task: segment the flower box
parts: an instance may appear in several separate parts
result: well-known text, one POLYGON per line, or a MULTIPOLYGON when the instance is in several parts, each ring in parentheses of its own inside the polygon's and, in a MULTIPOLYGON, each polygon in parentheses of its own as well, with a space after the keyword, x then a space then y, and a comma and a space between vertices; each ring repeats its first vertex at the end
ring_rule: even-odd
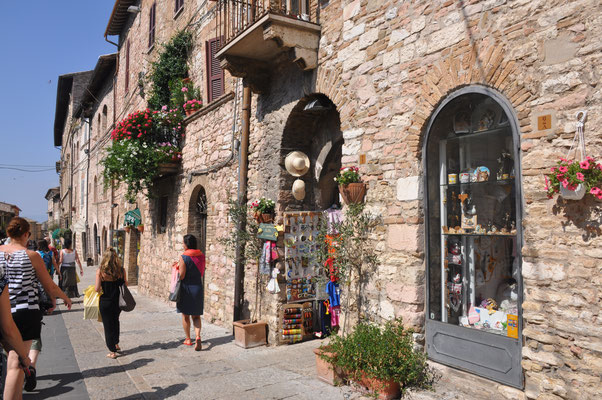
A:
POLYGON ((262 321, 252 322, 248 319, 233 322, 235 340, 235 344, 246 349, 260 346, 267 345, 267 331, 268 327, 267 323, 262 321))
POLYGON ((178 162, 171 162, 169 163, 165 163, 159 164, 158 175, 159 177, 168 176, 174 175, 178 173, 180 165, 180 163, 178 162))
POLYGON ((377 399, 384 400, 396 399, 400 398, 401 392, 401 384, 392 380, 384 380, 369 378, 364 375, 361 378, 354 382, 358 387, 360 392, 367 392, 373 395, 377 395, 377 399))
POLYGON ((315 348, 313 351, 315 355, 316 367, 318 378, 319 379, 333 386, 337 386, 343 383, 344 379, 342 371, 338 368, 336 368, 328 361, 322 358, 321 355, 326 355, 332 358, 333 353, 329 352, 328 347, 322 348, 315 348))

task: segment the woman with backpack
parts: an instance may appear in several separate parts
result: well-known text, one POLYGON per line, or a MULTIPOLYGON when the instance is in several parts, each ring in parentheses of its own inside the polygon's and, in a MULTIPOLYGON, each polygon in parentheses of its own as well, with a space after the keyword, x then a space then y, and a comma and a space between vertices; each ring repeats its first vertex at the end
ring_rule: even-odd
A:
POLYGON ((40 255, 45 264, 46 268, 48 271, 52 279, 54 279, 54 273, 58 270, 58 266, 55 260, 54 254, 50 249, 48 243, 45 239, 37 241, 38 247, 37 251, 40 255))

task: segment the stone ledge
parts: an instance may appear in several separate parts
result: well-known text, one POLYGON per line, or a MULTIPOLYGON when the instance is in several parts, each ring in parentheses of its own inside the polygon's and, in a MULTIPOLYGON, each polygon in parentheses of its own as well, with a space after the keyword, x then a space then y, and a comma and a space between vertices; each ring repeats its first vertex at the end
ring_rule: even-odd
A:
POLYGON ((205 107, 187 117, 183 121, 184 125, 187 125, 199 118, 218 108, 224 104, 228 102, 234 98, 234 92, 228 92, 216 100, 210 103, 205 107))

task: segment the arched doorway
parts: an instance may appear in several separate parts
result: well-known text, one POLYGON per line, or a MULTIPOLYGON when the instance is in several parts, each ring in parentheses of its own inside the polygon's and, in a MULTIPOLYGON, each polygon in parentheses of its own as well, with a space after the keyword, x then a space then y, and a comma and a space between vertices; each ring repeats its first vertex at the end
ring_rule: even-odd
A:
POLYGON ((522 297, 521 262, 521 184, 518 122, 509 102, 496 91, 482 86, 469 86, 456 91, 443 100, 431 116, 427 127, 423 150, 426 195, 425 201, 427 288, 426 339, 428 356, 434 360, 516 387, 523 387, 523 378, 521 364, 522 331, 521 304, 522 297))
POLYGON ((283 132, 281 156, 282 163, 281 190, 279 198, 285 210, 307 210, 314 211, 327 209, 334 204, 339 204, 338 188, 334 179, 341 167, 343 136, 340 127, 340 117, 335 105, 327 96, 319 93, 310 95, 300 100, 290 113, 283 132), (300 178, 305 182, 305 198, 301 201, 293 198, 291 191, 294 182, 297 178, 289 174, 284 167, 284 159, 291 151, 300 151, 306 154, 310 160, 310 171, 300 178))
POLYGON ((203 186, 199 185, 194 188, 194 189, 190 198, 188 220, 188 232, 186 233, 192 234, 197 238, 199 250, 200 250, 204 253, 206 252, 207 232, 207 225, 208 207, 206 191, 203 186))

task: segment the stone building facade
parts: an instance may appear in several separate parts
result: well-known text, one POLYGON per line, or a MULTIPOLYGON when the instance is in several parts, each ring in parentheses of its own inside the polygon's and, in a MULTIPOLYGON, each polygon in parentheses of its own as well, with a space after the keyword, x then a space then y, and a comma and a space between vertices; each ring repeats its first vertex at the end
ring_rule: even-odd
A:
MULTIPOLYGON (((493 379, 481 381, 494 395, 528 399, 597 398, 602 360, 600 323, 600 241, 598 225, 600 203, 590 195, 577 202, 546 198, 543 175, 570 149, 575 131, 575 114, 582 109, 589 113, 584 127, 588 155, 597 156, 602 149, 601 137, 596 129, 602 121, 602 106, 599 91, 602 13, 598 2, 587 0, 567 2, 507 0, 411 2, 350 0, 308 1, 308 15, 283 25, 305 32, 301 35, 281 33, 276 22, 262 26, 265 43, 257 47, 280 43, 287 51, 268 61, 231 55, 236 41, 244 38, 244 32, 223 44, 218 56, 226 70, 223 96, 211 102, 207 101, 206 42, 216 36, 218 19, 215 2, 184 1, 183 9, 174 12, 173 2, 156 2, 156 44, 149 47, 148 35, 151 1, 117 1, 106 34, 119 36, 114 92, 113 123, 146 105, 139 89, 160 44, 180 29, 190 29, 195 37, 190 66, 191 78, 201 89, 206 107, 185 120, 186 135, 180 172, 159 182, 157 197, 166 199, 169 210, 165 232, 158 229, 158 201, 139 197, 136 206, 124 202, 124 188, 115 188, 110 201, 98 204, 99 212, 109 215, 113 230, 122 226, 124 213, 138 206, 147 230, 125 234, 126 247, 132 250, 139 239, 138 280, 140 291, 166 299, 170 266, 182 250, 182 235, 205 231, 204 245, 208 263, 205 294, 205 319, 227 325, 232 322, 234 267, 219 239, 230 232, 227 200, 236 198, 238 183, 236 142, 240 129, 240 94, 237 76, 254 90, 251 109, 248 187, 249 200, 264 196, 277 200, 277 220, 290 210, 324 209, 329 188, 324 177, 333 171, 304 176, 308 194, 303 202, 294 200, 290 193, 292 181, 284 168, 284 158, 291 150, 304 149, 315 166, 328 142, 333 147, 330 167, 357 165, 367 187, 366 208, 384 221, 370 238, 379 256, 379 269, 363 278, 361 300, 350 305, 360 316, 378 323, 397 316, 419 333, 415 337, 437 361, 493 379), (513 132, 512 148, 516 179, 517 214, 516 284, 519 289, 519 334, 511 349, 513 378, 504 379, 482 371, 507 368, 490 364, 479 369, 440 356, 436 349, 463 338, 436 339, 439 328, 432 299, 435 277, 428 264, 434 248, 429 223, 434 214, 428 204, 431 191, 428 169, 435 156, 429 145, 439 117, 456 98, 483 95, 503 106, 513 132), (315 99, 328 111, 320 113, 305 113, 315 99), (206 215, 198 212, 197 203, 203 192, 206 198, 206 215), (124 12, 131 4, 141 7, 138 14, 124 12)), ((245 268, 245 297, 250 315, 257 306, 259 316, 269 322, 270 342, 276 342, 278 312, 286 297, 261 290, 255 303, 256 288, 266 286, 252 261, 245 268)), ((478 352, 494 352, 486 338, 478 352)))

